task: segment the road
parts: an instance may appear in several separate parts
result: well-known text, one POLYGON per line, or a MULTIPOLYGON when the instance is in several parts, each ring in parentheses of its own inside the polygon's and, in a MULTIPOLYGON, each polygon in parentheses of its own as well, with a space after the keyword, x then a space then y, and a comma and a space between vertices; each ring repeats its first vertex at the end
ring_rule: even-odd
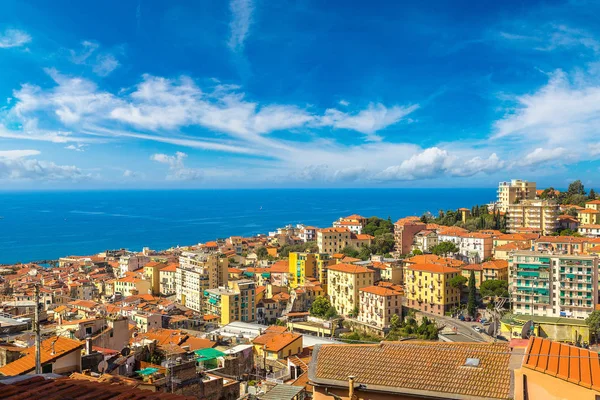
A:
MULTIPOLYGON (((437 321, 439 327, 444 326, 449 327, 454 329, 457 334, 457 337, 459 337, 465 341, 469 341, 482 342, 486 341, 486 337, 484 337, 484 334, 480 334, 473 330, 473 325, 479 326, 483 326, 479 323, 475 322, 464 322, 450 317, 442 316, 423 312, 419 312, 429 318, 437 321)), ((448 339, 452 339, 452 335, 448 335, 448 339)))

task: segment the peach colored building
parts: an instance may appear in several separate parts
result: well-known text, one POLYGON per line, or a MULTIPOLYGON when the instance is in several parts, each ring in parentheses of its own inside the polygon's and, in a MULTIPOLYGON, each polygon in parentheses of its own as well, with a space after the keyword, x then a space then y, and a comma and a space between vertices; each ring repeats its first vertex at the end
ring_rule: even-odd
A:
POLYGON ((407 217, 399 220, 394 225, 394 234, 396 245, 396 251, 402 254, 407 254, 411 252, 414 241, 414 238, 417 233, 425 229, 427 225, 420 221, 419 217, 407 217))

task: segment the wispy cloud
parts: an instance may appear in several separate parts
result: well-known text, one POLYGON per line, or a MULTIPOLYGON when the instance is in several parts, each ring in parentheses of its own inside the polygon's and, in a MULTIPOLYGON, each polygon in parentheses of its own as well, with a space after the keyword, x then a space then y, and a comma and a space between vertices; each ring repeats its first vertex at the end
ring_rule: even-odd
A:
POLYGON ((0 48, 10 48, 19 47, 23 46, 28 43, 32 40, 31 36, 27 33, 21 30, 13 29, 8 29, 1 33, 0 34, 0 48))
POLYGON ((29 158, 29 157, 41 154, 36 150, 6 150, 0 152, 0 180, 16 180, 14 181, 27 180, 52 181, 59 180, 80 180, 88 177, 79 168, 72 166, 58 165, 52 162, 42 161, 29 158))
POLYGON ((203 172, 198 169, 186 168, 183 161, 187 158, 187 154, 179 151, 172 156, 166 154, 158 153, 151 156, 151 160, 164 164, 169 165, 169 174, 167 175, 167 179, 172 180, 198 180, 203 178, 203 172))
POLYGON ((228 43, 229 48, 233 51, 239 51, 243 49, 245 41, 249 33, 250 26, 252 23, 252 16, 254 8, 253 1, 251 0, 230 0, 230 9, 232 16, 229 26, 230 26, 230 37, 228 43))
POLYGON ((79 152, 83 152, 85 151, 85 147, 87 147, 87 145, 82 143, 77 143, 79 144, 72 144, 65 147, 65 149, 79 152))
POLYGON ((81 49, 76 50, 72 49, 69 50, 71 63, 72 62, 79 65, 85 65, 90 66, 95 74, 102 77, 108 76, 112 72, 120 66, 120 64, 116 57, 111 53, 107 52, 98 52, 100 46, 97 42, 91 41, 83 41, 81 44, 81 49))

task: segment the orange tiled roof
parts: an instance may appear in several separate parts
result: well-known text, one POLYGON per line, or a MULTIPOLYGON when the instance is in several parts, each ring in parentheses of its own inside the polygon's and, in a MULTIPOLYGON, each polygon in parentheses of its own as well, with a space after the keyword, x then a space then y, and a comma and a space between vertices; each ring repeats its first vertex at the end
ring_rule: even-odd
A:
POLYGON ((289 271, 289 265, 287 260, 279 260, 270 266, 270 272, 275 273, 288 273, 289 271))
POLYGON ((542 372, 584 387, 600 391, 600 360, 597 352, 587 350, 542 338, 536 337, 532 337, 526 351, 522 366, 531 369, 542 372))
POLYGON ((160 269, 160 271, 169 272, 176 272, 178 265, 177 263, 169 263, 164 267, 160 269))
POLYGON ((370 240, 374 239, 374 236, 367 234, 359 234, 355 237, 359 240, 370 240))
POLYGON ((397 396, 410 393, 411 397, 425 397, 430 396, 438 398, 448 397, 457 398, 462 397, 508 399, 511 395, 510 381, 511 377, 509 366, 510 354, 508 345, 499 343, 451 343, 412 341, 410 342, 384 342, 376 344, 340 345, 335 344, 317 345, 313 351, 312 362, 316 367, 309 370, 309 380, 315 384, 348 386, 348 376, 355 375, 355 382, 365 385, 368 392, 374 385, 377 391, 392 393, 397 396), (480 366, 472 367, 465 365, 467 358, 477 358, 480 366))
POLYGON ((374 294, 378 296, 386 297, 391 296, 401 295, 401 293, 395 290, 391 289, 387 287, 377 286, 370 286, 362 288, 358 290, 361 291, 374 294))
POLYGON ((372 273, 374 272, 365 267, 351 264, 339 263, 341 264, 336 264, 328 267, 329 272, 330 271, 335 271, 349 273, 353 274, 364 273, 372 273))
POLYGON ((446 258, 431 254, 426 254, 424 255, 417 255, 410 258, 404 260, 405 263, 411 264, 434 264, 447 265, 455 267, 458 267, 465 264, 462 261, 450 258, 446 258))
POLYGON ((121 399, 152 400, 191 400, 197 398, 193 396, 187 396, 169 393, 144 390, 132 386, 133 382, 140 384, 134 380, 131 385, 128 381, 133 381, 126 378, 107 375, 97 378, 80 374, 72 374, 73 379, 68 378, 46 379, 40 376, 36 376, 10 384, 0 384, 0 389, 2 393, 2 398, 7 400, 48 398, 59 399, 74 399, 83 397, 92 399, 121 399))
POLYGON ((593 200, 586 202, 586 204, 596 204, 600 205, 600 200, 593 200))
POLYGON ((461 270, 466 270, 481 271, 483 270, 483 266, 480 264, 470 264, 461 267, 461 270))
MULTIPOLYGON (((41 348, 41 364, 52 362, 65 355, 83 348, 83 343, 77 340, 70 339, 60 336, 56 336, 42 341, 41 348)), ((35 351, 30 351, 27 355, 8 364, 0 368, 0 374, 7 376, 14 376, 23 374, 35 370, 35 351)))
POLYGON ((485 262, 482 265, 484 269, 507 269, 508 267, 508 261, 506 260, 493 260, 485 262))
POLYGON ((409 216, 400 219, 393 224, 396 225, 400 225, 398 226, 409 225, 416 225, 420 224, 425 225, 427 225, 420 221, 420 217, 416 216, 409 216))
POLYGON ((579 229, 580 228, 597 229, 600 229, 600 224, 588 224, 586 225, 580 225, 579 229))
POLYGON ((536 240, 536 243, 581 243, 589 241, 589 239, 588 238, 569 236, 543 236, 536 240))
POLYGON ((265 350, 272 351, 279 351, 291 344, 297 340, 302 340, 302 335, 300 334, 289 332, 279 333, 273 332, 269 332, 257 337, 253 341, 254 344, 263 345, 265 350))
POLYGON ((321 232, 326 233, 350 233, 350 230, 346 228, 338 227, 331 227, 329 228, 325 228, 321 229, 321 232))
POLYGON ((500 246, 496 246, 494 250, 506 251, 517 250, 525 250, 530 248, 531 247, 528 243, 522 242, 510 242, 500 246))
POLYGON ((578 214, 599 214, 600 212, 600 211, 593 209, 586 208, 577 211, 578 214))
POLYGON ((435 264, 415 264, 407 266, 409 270, 419 271, 423 271, 437 273, 459 273, 460 271, 459 269, 443 265, 435 264))

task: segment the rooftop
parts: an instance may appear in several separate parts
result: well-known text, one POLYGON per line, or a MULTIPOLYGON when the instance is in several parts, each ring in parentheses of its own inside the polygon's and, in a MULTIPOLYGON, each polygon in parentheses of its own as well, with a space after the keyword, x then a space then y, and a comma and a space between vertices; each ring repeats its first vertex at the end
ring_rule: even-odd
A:
POLYGON ((363 266, 356 265, 352 264, 339 263, 328 267, 329 272, 330 271, 335 271, 348 273, 352 274, 367 273, 373 273, 373 271, 363 266))
POLYGON ((412 341, 408 342, 384 342, 376 344, 340 345, 323 345, 315 347, 309 372, 309 381, 317 386, 335 386, 348 387, 348 376, 355 376, 356 385, 366 385, 367 391, 371 390, 397 394, 410 394, 414 396, 434 396, 452 399, 462 399, 468 396, 479 399, 506 399, 510 397, 510 372, 509 368, 510 354, 508 345, 497 343, 450 343, 412 341), (467 359, 476 359, 477 366, 466 366, 467 359))
POLYGON ((600 360, 597 352, 592 351, 538 337, 532 337, 526 351, 522 366, 526 368, 545 373, 550 375, 584 387, 600 391, 600 360))

